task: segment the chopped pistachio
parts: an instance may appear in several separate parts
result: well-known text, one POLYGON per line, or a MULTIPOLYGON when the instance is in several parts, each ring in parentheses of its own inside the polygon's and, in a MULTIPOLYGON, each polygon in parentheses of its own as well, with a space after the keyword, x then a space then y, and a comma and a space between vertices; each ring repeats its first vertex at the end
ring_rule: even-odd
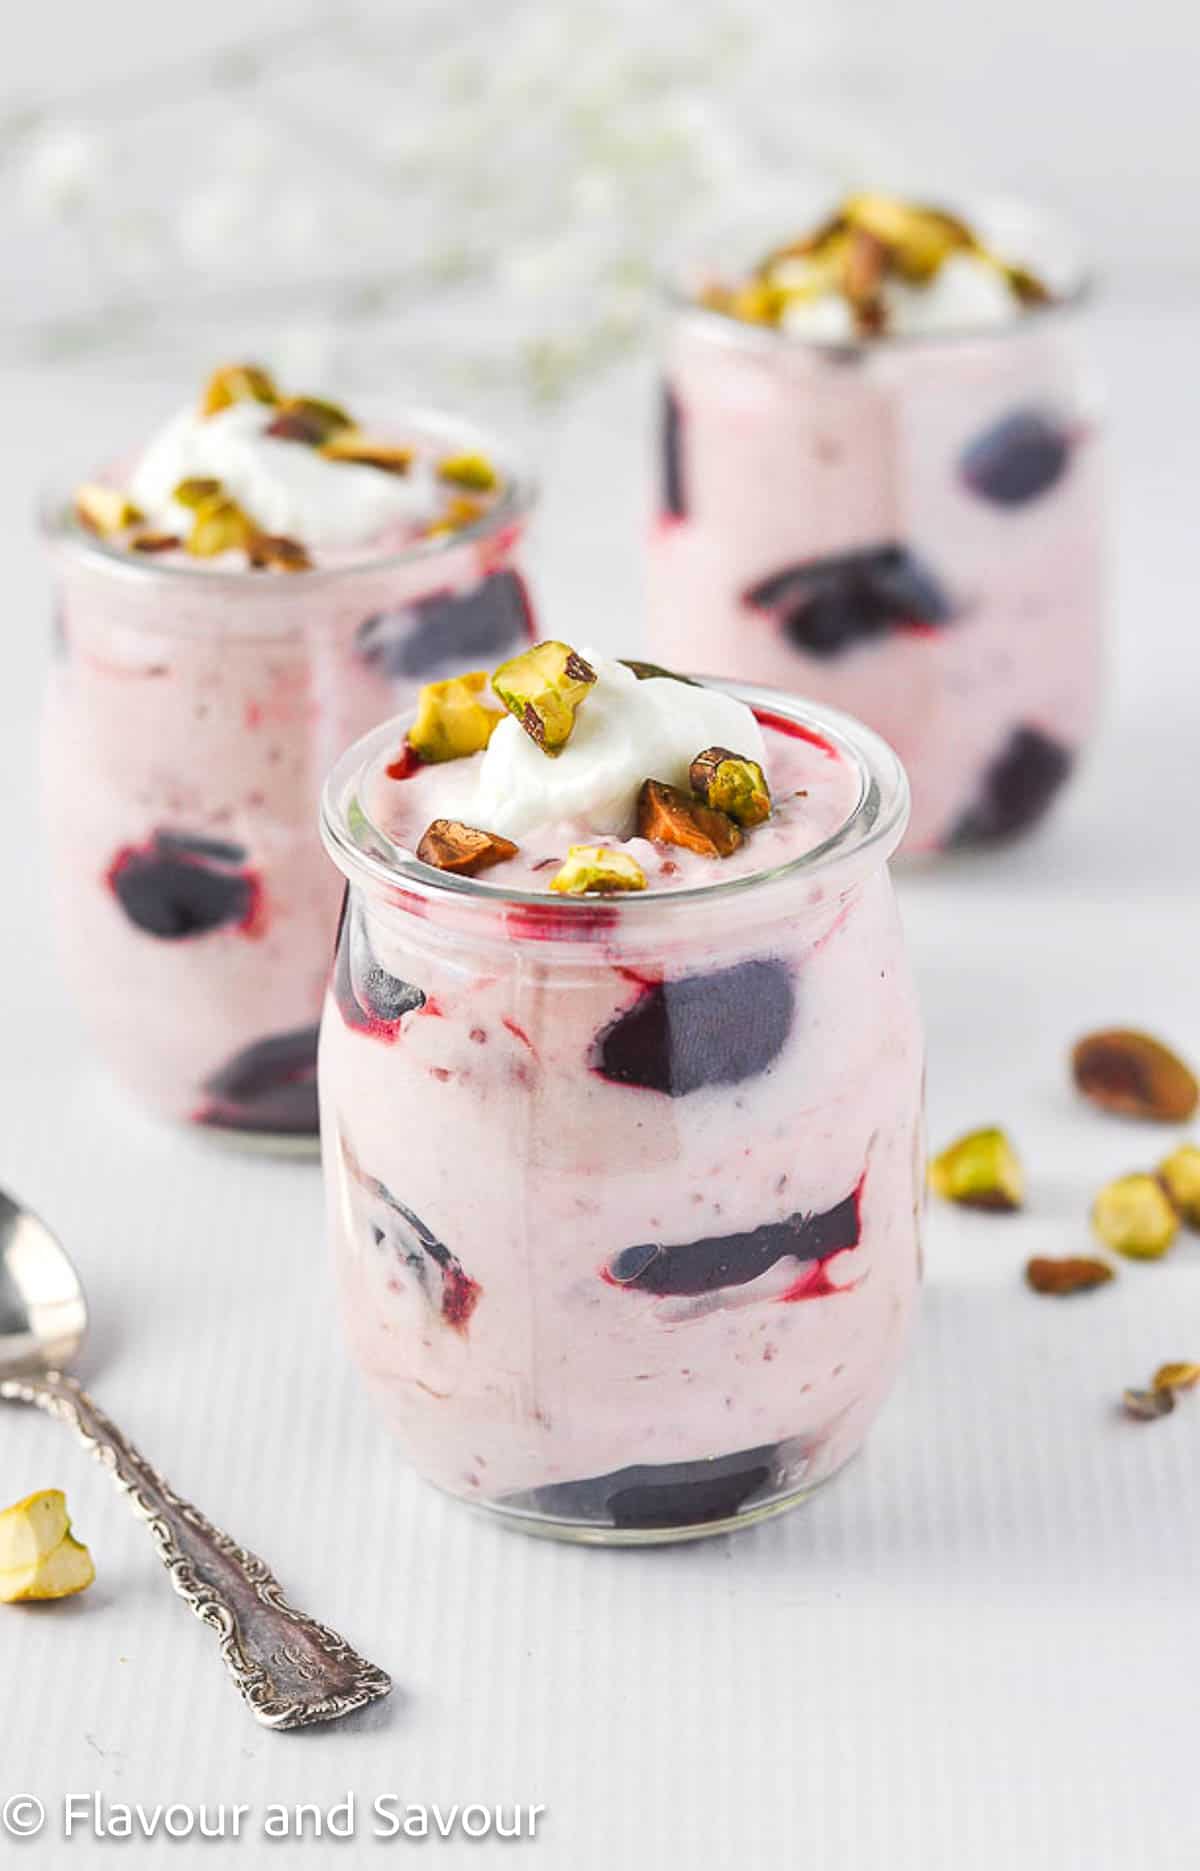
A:
POLYGON ((425 762, 438 763, 470 756, 486 747, 496 726, 504 717, 503 713, 487 706, 482 698, 488 691, 489 679, 486 671, 476 671, 461 676, 424 685, 419 694, 415 721, 408 737, 410 745, 425 762))
POLYGON ((1154 1420, 1172 1412, 1175 1406, 1174 1393, 1170 1390, 1127 1388, 1122 1392, 1122 1403, 1127 1414, 1139 1420, 1154 1420))
POLYGON ((354 427, 348 427, 337 431, 321 444, 320 452, 328 459, 345 463, 372 467, 380 471, 398 475, 407 474, 415 457, 412 448, 371 437, 354 427))
POLYGON ((319 398, 300 396, 282 399, 278 411, 264 432, 275 439, 286 440, 313 447, 322 447, 341 431, 354 429, 353 419, 341 406, 319 398))
POLYGON ((298 572, 312 569, 313 560, 302 543, 285 535, 270 534, 253 531, 245 544, 250 565, 254 568, 285 572, 298 572))
POLYGON ((1153 1175, 1139 1173, 1121 1177, 1105 1185, 1095 1199, 1092 1209, 1092 1223, 1095 1233, 1107 1246, 1129 1258, 1156 1259, 1166 1254, 1178 1231, 1179 1219, 1165 1191, 1153 1175))
POLYGON ((759 278, 748 282, 734 289, 729 296, 727 308, 731 315, 745 322, 768 325, 778 325, 788 303, 788 296, 786 292, 766 279, 759 278))
POLYGON ((432 538, 450 535, 473 525, 486 514, 487 508, 481 500, 465 495, 459 495, 449 500, 439 516, 426 530, 427 536, 432 538))
POLYGON ((131 534, 127 542, 130 550, 141 554, 152 555, 180 548, 184 544, 180 536, 165 531, 139 530, 131 534))
POLYGON ((771 814, 771 796, 762 767, 756 762, 719 745, 704 750, 690 763, 689 780, 694 791, 709 805, 727 814, 744 827, 753 827, 765 821, 771 814))
POLYGON ((594 669, 573 649, 562 641, 545 640, 502 665, 492 677, 493 691, 544 753, 556 757, 567 743, 574 728, 576 712, 597 678, 594 669))
POLYGON ((498 835, 467 826, 457 821, 437 819, 430 824, 417 846, 417 858, 437 869, 463 875, 470 875, 517 855, 518 846, 498 835))
POLYGON ((1190 1069, 1170 1048, 1146 1033, 1128 1029, 1104 1029, 1083 1037, 1073 1049, 1072 1068, 1076 1085, 1082 1093, 1106 1112, 1162 1122, 1183 1122, 1192 1116, 1200 1099, 1200 1087, 1190 1069))
POLYGON ((194 511, 222 494, 222 484, 218 479, 210 477, 187 477, 178 483, 172 492, 172 501, 194 511))
POLYGON ((865 193, 851 197, 845 205, 845 216, 856 230, 870 233, 887 251, 900 274, 912 283, 928 283, 950 253, 974 247, 972 232, 958 218, 935 208, 912 204, 883 194, 865 193))
POLYGON ((640 790, 637 808, 637 830, 640 837, 656 842, 673 844, 711 859, 730 856, 741 844, 741 830, 730 816, 691 797, 680 789, 648 778, 640 790))
POLYGON ((644 890, 647 883, 645 873, 635 859, 627 852, 599 845, 576 845, 570 847, 566 860, 550 881, 549 888, 559 894, 580 895, 644 890))
POLYGON ((961 1205, 1000 1212, 1010 1212, 1021 1208, 1024 1198, 1024 1178, 1016 1153, 1005 1132, 998 1127, 988 1127, 965 1135, 932 1160, 929 1167, 930 1185, 939 1196, 961 1205))
POLYGON ((1188 1144, 1177 1147, 1158 1167, 1157 1174, 1171 1201, 1181 1218, 1189 1227, 1200 1228, 1200 1147, 1188 1144))
POLYGON ((86 528, 101 537, 110 537, 141 521, 144 516, 123 491, 98 483, 84 483, 75 490, 74 506, 77 517, 86 528))
POLYGON ((202 416, 210 416, 238 402, 253 401, 267 405, 276 405, 280 399, 272 378, 263 368, 252 364, 234 364, 221 367, 212 374, 201 399, 200 412, 202 416))
POLYGON ((651 679, 668 679, 690 686, 702 686, 693 679, 657 664, 640 660, 618 659, 624 667, 631 671, 639 681, 651 679))
POLYGON ((1072 1256, 1063 1258, 1037 1257, 1030 1259, 1025 1270, 1026 1281, 1035 1292, 1057 1296, 1068 1296, 1093 1289, 1115 1278, 1115 1270, 1109 1263, 1095 1258, 1072 1256))
POLYGON ((1192 1389, 1200 1380, 1200 1363, 1187 1361, 1167 1362, 1159 1367, 1152 1380, 1153 1388, 1157 1390, 1167 1390, 1192 1389))
POLYGON ((470 491, 481 493, 493 491, 499 485, 499 477, 491 462, 482 454, 465 452, 444 459, 438 463, 438 474, 441 480, 470 491))
POLYGON ((200 557, 216 556, 228 551, 247 547, 254 531, 251 521, 237 504, 222 495, 217 495, 197 506, 192 527, 185 542, 188 553, 200 557))

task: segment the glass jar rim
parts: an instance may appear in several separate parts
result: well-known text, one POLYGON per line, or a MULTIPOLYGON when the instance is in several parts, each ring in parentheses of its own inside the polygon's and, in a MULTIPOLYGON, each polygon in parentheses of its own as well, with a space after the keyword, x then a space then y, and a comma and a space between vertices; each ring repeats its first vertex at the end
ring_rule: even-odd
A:
MULTIPOLYGON (((828 338, 754 323, 700 302, 695 295, 695 280, 687 278, 723 239, 728 242, 737 230, 727 222, 711 231, 704 246, 693 237, 669 259, 658 275, 659 294, 672 313, 692 319, 717 341, 779 352, 811 353, 856 361, 870 356, 980 343, 1004 343, 1043 328, 1046 322, 1077 311, 1091 302, 1098 287, 1094 269, 1074 253, 1051 300, 1021 308, 1019 315, 1001 325, 968 325, 942 332, 895 332, 866 337, 828 338)), ((991 209, 1019 210, 1044 233, 1058 233, 1070 243, 1072 235, 1047 215, 1035 213, 1013 197, 992 205, 991 209)), ((960 213, 970 225, 987 218, 989 199, 978 197, 960 213)), ((756 226, 761 223, 761 209, 752 217, 756 226)))
POLYGON ((520 453, 489 428, 452 412, 421 405, 403 405, 390 426, 477 449, 496 461, 502 476, 501 496, 478 520, 444 535, 416 539, 403 547, 275 576, 253 568, 217 569, 203 563, 168 563, 152 554, 140 555, 89 532, 75 517, 70 494, 81 477, 56 479, 38 497, 36 513, 40 535, 54 549, 103 569, 107 574, 136 581, 168 580, 253 602, 261 598, 278 599, 281 590, 308 593, 321 587, 434 561, 473 544, 481 544, 526 519, 537 501, 540 486, 520 453))
POLYGON ((601 896, 561 897, 538 891, 511 889, 479 879, 436 870, 394 844, 371 819, 358 796, 358 783, 402 737, 408 724, 404 716, 385 722, 351 745, 332 768, 322 792, 319 828, 328 853, 350 883, 366 884, 414 898, 424 906, 458 907, 468 916, 509 909, 537 912, 537 939, 593 940, 598 908, 636 927, 638 919, 656 913, 687 914, 712 904, 739 901, 764 888, 839 870, 845 879, 884 864, 900 842, 909 820, 910 796, 906 771, 890 744, 851 715, 763 686, 697 676, 689 678, 739 699, 760 714, 777 717, 832 744, 857 772, 860 787, 854 805, 832 833, 796 856, 766 868, 684 889, 601 896))

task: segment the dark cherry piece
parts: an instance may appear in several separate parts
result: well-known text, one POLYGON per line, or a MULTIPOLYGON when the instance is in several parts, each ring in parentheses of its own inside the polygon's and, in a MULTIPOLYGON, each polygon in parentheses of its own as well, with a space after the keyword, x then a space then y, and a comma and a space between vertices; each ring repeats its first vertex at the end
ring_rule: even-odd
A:
POLYGON ((683 1244, 647 1243, 622 1249, 610 1261, 604 1275, 610 1283, 656 1295, 697 1295, 754 1281, 784 1257, 807 1263, 826 1260, 857 1245, 860 1238, 860 1203, 857 1189, 831 1209, 819 1214, 798 1212, 777 1223, 766 1224, 744 1233, 709 1237, 683 1244))
POLYGON ((645 986, 635 1002, 596 1037, 594 1067, 607 1080, 681 1097, 707 1085, 736 1084, 768 1069, 787 1041, 795 1010, 795 989, 788 969, 780 960, 766 958, 747 961, 725 969, 645 986))
POLYGON ((109 884, 128 919, 147 934, 171 941, 202 935, 223 926, 251 927, 261 894, 258 878, 245 868, 247 854, 240 844, 160 830, 143 847, 127 846, 116 854, 107 873, 109 884))
POLYGON ((376 1246, 390 1250, 413 1278, 426 1302, 451 1329, 465 1335, 472 1315, 484 1289, 465 1270, 460 1260, 433 1232, 419 1216, 396 1197, 384 1183, 366 1173, 343 1142, 343 1152, 350 1175, 355 1185, 377 1204, 371 1227, 376 1246))
POLYGON ((311 1025, 261 1039, 240 1051, 205 1084, 208 1102, 198 1114, 197 1121, 209 1126, 263 1134, 305 1136, 318 1133, 316 1066, 318 1026, 311 1025))
POLYGON ((662 511, 673 518, 685 519, 688 512, 683 461, 683 412, 678 397, 670 385, 664 383, 661 389, 660 412, 660 430, 662 511))
POLYGON ((394 1038, 404 1015, 424 1005, 427 997, 421 989, 389 973, 376 960, 359 911, 351 902, 348 888, 344 893, 336 943, 333 977, 333 994, 346 1025, 384 1039, 394 1038))
POLYGON ((467 592, 440 592, 405 606, 372 615, 358 628, 356 650, 367 665, 390 679, 427 679, 455 664, 493 665, 536 635, 533 608, 524 582, 517 572, 509 568, 490 573, 467 592))
POLYGON ((915 626, 930 627, 945 624, 952 615, 951 603, 932 572, 907 548, 896 543, 808 561, 782 569, 749 589, 743 596, 748 605, 776 616, 786 637, 799 649, 819 658, 834 657, 855 643, 870 640, 895 630, 915 626))
POLYGON ((947 842, 954 849, 1001 842, 1027 830, 1043 817, 1072 769, 1073 753, 1038 729, 1022 725, 1014 731, 1004 749, 987 770, 978 800, 960 818, 947 842))
POLYGON ((1072 436, 1057 418, 1040 409, 1017 409, 981 433, 964 450, 959 464, 962 480, 976 495, 1000 506, 1017 506, 1038 498, 1058 482, 1067 469, 1072 453, 1072 436))
POLYGON ((787 1458, 795 1449, 795 1444, 764 1445, 705 1460, 660 1464, 635 1464, 595 1477, 551 1485, 507 1498, 506 1503, 561 1519, 635 1530, 683 1529, 733 1517, 757 1495, 770 1493, 787 1475, 787 1458))

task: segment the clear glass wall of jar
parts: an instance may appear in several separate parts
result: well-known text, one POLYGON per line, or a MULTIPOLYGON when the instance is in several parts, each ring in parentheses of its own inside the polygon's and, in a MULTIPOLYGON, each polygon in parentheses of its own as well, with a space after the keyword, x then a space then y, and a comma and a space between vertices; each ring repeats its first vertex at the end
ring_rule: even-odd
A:
POLYGON ((857 805, 834 837, 777 869, 674 894, 572 900, 512 891, 428 869, 393 846, 371 817, 372 780, 404 731, 393 723, 348 752, 326 786, 322 831, 348 888, 320 1044, 322 1139, 334 1255, 350 1346, 408 1458, 431 1483, 539 1533, 614 1544, 676 1539, 741 1526, 801 1499, 855 1453, 884 1398, 900 1359, 918 1282, 923 1178, 920 1027, 886 861, 905 827, 908 789, 891 750, 849 720, 738 687, 743 700, 833 741, 859 774, 857 805))
POLYGON ((649 653, 659 661, 777 685, 861 717, 895 746, 909 773, 913 796, 910 852, 986 846, 1021 833, 1036 823, 1058 795, 1092 730, 1102 683, 1107 549, 1096 397, 1079 349, 1078 312, 1087 293, 1073 268, 1057 302, 982 333, 821 344, 703 309, 683 289, 676 293, 665 341, 657 505, 649 547, 649 653))
POLYGON ((67 499, 49 499, 42 515, 56 580, 56 649, 43 725, 43 782, 57 937, 82 1018, 107 1066, 140 1100, 163 1115, 278 1147, 313 1147, 316 1128, 315 1056, 318 1019, 336 930, 338 889, 313 826, 322 781, 337 753, 438 675, 497 661, 537 633, 520 553, 533 495, 500 444, 459 422, 401 411, 404 427, 456 450, 483 450, 506 472, 507 491, 483 521, 384 557, 287 575, 170 564, 111 548, 80 529, 67 499))

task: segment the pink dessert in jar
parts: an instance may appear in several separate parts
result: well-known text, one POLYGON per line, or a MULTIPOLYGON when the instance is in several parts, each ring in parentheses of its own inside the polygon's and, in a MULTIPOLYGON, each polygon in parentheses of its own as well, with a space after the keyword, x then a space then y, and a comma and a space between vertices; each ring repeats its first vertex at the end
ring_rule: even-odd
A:
POLYGON ((44 786, 58 936, 82 1016, 107 1064, 134 1093, 159 1113, 250 1138, 312 1148, 317 1118, 315 1067, 317 1024, 336 926, 337 892, 312 824, 322 780, 336 749, 410 701, 429 677, 512 651, 533 637, 533 612, 519 554, 532 495, 503 448, 469 425, 423 412, 400 412, 378 433, 323 399, 285 396, 260 368, 236 365, 216 372, 198 404, 181 412, 128 463, 49 505, 44 521, 56 572, 56 648, 44 725, 44 786))
POLYGON ((533 1530, 614 1543, 686 1537, 743 1524, 799 1500, 856 1452, 896 1373, 917 1288, 923 1177, 920 1028, 887 863, 907 817, 905 777, 889 748, 857 723, 770 692, 704 684, 548 642, 499 670, 427 690, 415 717, 379 728, 342 758, 326 787, 322 831, 348 886, 320 1044, 322 1140, 336 1268, 352 1351, 413 1464, 430 1482, 533 1530))
POLYGON ((908 849, 928 851, 993 844, 1028 830, 1056 799, 1094 725, 1101 675, 1105 573, 1100 454, 1091 388, 1076 349, 1075 314, 1084 286, 1065 246, 1011 213, 969 226, 954 215, 872 194, 849 199, 812 231, 743 269, 694 277, 677 301, 665 348, 658 511, 649 547, 650 652, 666 660, 776 684, 856 713, 897 747, 911 778, 913 805, 908 849), (1040 248, 1038 272, 1011 260, 1040 248))

